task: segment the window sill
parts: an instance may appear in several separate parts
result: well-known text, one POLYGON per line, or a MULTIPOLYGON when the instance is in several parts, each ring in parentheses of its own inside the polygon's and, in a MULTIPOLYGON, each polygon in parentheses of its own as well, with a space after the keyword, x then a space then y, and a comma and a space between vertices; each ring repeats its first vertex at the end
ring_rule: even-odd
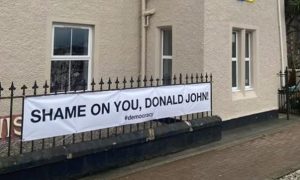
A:
POLYGON ((240 91, 233 91, 232 96, 232 100, 234 101, 245 100, 249 99, 253 99, 257 98, 257 95, 253 88, 248 88, 243 91, 239 90, 240 91))
POLYGON ((240 92, 241 90, 240 89, 232 88, 232 92, 235 93, 236 92, 240 92))
POLYGON ((245 91, 252 91, 255 90, 251 87, 247 87, 246 86, 245 91))

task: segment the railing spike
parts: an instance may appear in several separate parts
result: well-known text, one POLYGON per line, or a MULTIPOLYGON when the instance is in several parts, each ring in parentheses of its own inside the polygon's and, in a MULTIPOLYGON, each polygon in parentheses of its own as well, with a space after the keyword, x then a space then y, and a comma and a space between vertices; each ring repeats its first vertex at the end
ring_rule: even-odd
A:
POLYGON ((44 94, 47 94, 47 89, 48 91, 49 86, 47 82, 47 81, 46 79, 44 86, 43 85, 44 90, 44 94))
POLYGON ((180 72, 179 79, 179 83, 182 84, 182 74, 180 72))
POLYGON ((165 77, 163 76, 161 80, 161 84, 164 85, 166 81, 165 77))
POLYGON ((132 76, 131 75, 130 83, 130 87, 133 88, 133 85, 134 81, 132 76))
POLYGON ((16 90, 16 87, 14 86, 14 82, 12 82, 10 87, 9 90, 12 91, 16 90))
POLYGON ((63 86, 65 94, 68 92, 68 82, 67 79, 64 83, 64 86, 63 86))
POLYGON ((94 78, 93 78, 91 83, 92 89, 93 92, 95 90, 95 86, 96 84, 94 78))
POLYGON ((40 87, 37 85, 37 81, 35 81, 33 87, 32 88, 34 91, 34 95, 38 94, 37 93, 37 89, 40 87))
POLYGON ((156 86, 159 86, 159 83, 160 79, 158 78, 156 78, 156 86))
POLYGON ((145 74, 144 78, 143 83, 144 81, 144 87, 148 86, 147 85, 147 76, 145 74))
POLYGON ((118 77, 117 77, 115 82, 116 86, 116 89, 119 89, 119 82, 120 84, 118 77))
POLYGON ((103 87, 104 83, 103 78, 101 78, 99 83, 100 87, 100 91, 104 90, 103 89, 103 87))
POLYGON ((188 84, 188 78, 189 78, 187 73, 185 78, 186 80, 186 84, 188 84))
POLYGON ((175 86, 177 83, 177 79, 176 74, 174 74, 173 78, 173 82, 175 86))
POLYGON ((127 82, 127 81, 125 76, 124 75, 123 83, 123 87, 125 90, 127 82))
POLYGON ((24 84, 21 88, 22 92, 23 97, 25 94, 25 92, 27 88, 28 87, 24 84))
POLYGON ((137 83, 137 87, 140 87, 140 81, 141 83, 140 76, 138 76, 137 83))
POLYGON ((109 76, 108 85, 108 90, 112 89, 111 88, 111 86, 112 82, 110 77, 109 76))
POLYGON ((87 87, 87 83, 85 79, 82 81, 83 85, 83 92, 86 92, 87 87))
POLYGON ((152 87, 153 86, 153 82, 154 80, 152 76, 152 74, 149 81, 150 81, 150 86, 152 87))

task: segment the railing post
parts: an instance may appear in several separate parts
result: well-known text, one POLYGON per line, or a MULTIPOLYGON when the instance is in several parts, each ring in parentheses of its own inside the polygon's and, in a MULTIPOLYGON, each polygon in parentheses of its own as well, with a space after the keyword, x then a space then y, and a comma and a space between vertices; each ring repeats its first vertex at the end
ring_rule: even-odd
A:
MULTIPOLYGON (((46 96, 48 92, 49 85, 48 84, 46 80, 45 83, 43 87, 44 91, 44 95, 46 96)), ((42 149, 46 148, 45 147, 45 139, 42 139, 42 149)), ((64 136, 63 139, 64 141, 64 136)))
POLYGON ((287 109, 286 107, 287 116, 287 120, 289 120, 290 116, 290 102, 289 91, 288 78, 289 80, 288 69, 286 66, 285 75, 285 82, 286 98, 286 103, 287 109))
POLYGON ((95 86, 96 84, 94 78, 93 78, 91 83, 92 91, 93 93, 95 90, 95 86))
POLYGON ((1 81, 0 84, 0 98, 3 90, 4 90, 1 84, 1 81))
POLYGON ((210 99, 211 103, 211 116, 213 116, 213 77, 211 73, 210 76, 210 80, 211 90, 210 95, 211 95, 210 99))
POLYGON ((10 94, 10 118, 9 122, 10 120, 9 127, 9 135, 8 150, 8 156, 10 156, 11 152, 10 153, 11 149, 12 133, 12 129, 13 123, 12 119, 13 113, 13 106, 14 92, 16 89, 13 82, 12 81, 11 87, 9 89, 11 93, 10 94))
POLYGON ((26 91, 27 87, 28 86, 24 85, 21 87, 22 93, 22 117, 21 126, 21 130, 20 145, 20 154, 24 153, 23 152, 23 135, 24 119, 24 102, 26 95, 26 91))
MULTIPOLYGON (((38 83, 35 81, 33 86, 32 87, 33 91, 33 95, 36 96, 37 94, 37 89, 40 87, 36 84, 38 83)), ((35 151, 34 150, 34 141, 31 141, 31 152, 35 151)), ((55 94, 57 94, 56 81, 54 87, 55 94)))

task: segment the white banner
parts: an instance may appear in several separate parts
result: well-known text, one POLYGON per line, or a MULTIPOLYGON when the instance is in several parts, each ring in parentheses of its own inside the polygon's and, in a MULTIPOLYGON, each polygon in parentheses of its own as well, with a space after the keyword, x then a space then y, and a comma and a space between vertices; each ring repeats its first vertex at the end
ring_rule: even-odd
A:
POLYGON ((211 111, 211 86, 209 82, 203 84, 181 85, 121 90, 115 91, 93 92, 89 93, 56 95, 35 97, 29 97, 25 98, 24 110, 23 137, 23 141, 27 141, 53 137, 113 127, 144 122, 152 120, 201 112, 211 111))

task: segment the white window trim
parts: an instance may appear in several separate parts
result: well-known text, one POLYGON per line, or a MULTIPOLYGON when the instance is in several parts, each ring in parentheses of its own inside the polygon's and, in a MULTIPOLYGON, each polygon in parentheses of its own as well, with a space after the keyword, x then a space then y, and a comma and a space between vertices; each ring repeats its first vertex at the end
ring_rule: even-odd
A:
MULTIPOLYGON (((247 87, 245 84, 245 90, 250 90, 254 89, 252 87, 252 47, 251 49, 252 41, 252 33, 250 32, 246 32, 246 39, 247 37, 247 33, 248 35, 248 39, 249 57, 246 57, 246 52, 245 55, 245 62, 249 62, 249 84, 247 87)), ((246 70, 245 71, 246 73, 246 70)))
MULTIPOLYGON (((239 57, 238 59, 239 55, 239 51, 238 50, 239 45, 238 41, 239 43, 238 33, 239 35, 238 31, 232 31, 232 36, 234 32, 235 33, 236 43, 236 55, 235 59, 234 56, 233 58, 231 53, 231 66, 232 68, 232 62, 236 62, 236 87, 232 87, 232 91, 234 92, 239 91, 239 57)), ((230 52, 232 53, 232 51, 230 52)), ((231 38, 232 40, 232 37, 231 38)))
MULTIPOLYGON (((62 24, 60 24, 56 23, 58 24, 53 24, 52 29, 52 37, 51 56, 51 62, 54 61, 89 61, 88 64, 88 75, 87 90, 90 90, 91 88, 92 70, 92 66, 91 68, 92 62, 92 55, 91 57, 92 51, 92 33, 93 35, 92 27, 88 26, 80 25, 62 24), (80 29, 85 29, 89 30, 89 34, 88 41, 89 41, 88 46, 88 55, 76 56, 72 56, 71 53, 73 52, 70 52, 70 55, 60 56, 54 55, 54 42, 55 28, 57 27, 64 27, 80 29)), ((71 45, 72 43, 72 33, 71 35, 71 45)))
MULTIPOLYGON (((160 30, 161 32, 161 64, 160 62, 161 66, 160 70, 161 76, 162 79, 163 77, 163 60, 166 59, 173 61, 173 50, 172 48, 172 53, 171 57, 170 55, 164 55, 164 35, 163 31, 167 29, 162 29, 160 30)), ((172 30, 171 27, 170 29, 172 30)), ((173 39, 172 42, 173 44, 173 39)))

